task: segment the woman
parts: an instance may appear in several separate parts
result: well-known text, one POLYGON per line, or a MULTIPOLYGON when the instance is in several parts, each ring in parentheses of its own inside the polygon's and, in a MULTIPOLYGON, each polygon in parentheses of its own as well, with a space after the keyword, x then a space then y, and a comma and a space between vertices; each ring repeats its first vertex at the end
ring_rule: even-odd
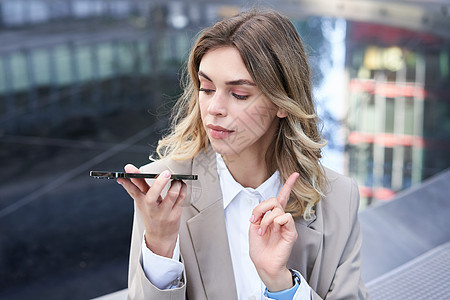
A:
POLYGON ((161 176, 152 182, 140 179, 118 180, 135 201, 135 212, 129 268, 129 299, 261 299, 364 299, 368 297, 360 277, 360 254, 361 236, 357 219, 359 197, 356 182, 320 166, 321 149, 325 144, 318 131, 314 105, 311 94, 310 72, 300 37, 288 19, 273 11, 250 11, 225 20, 202 32, 193 48, 188 61, 188 74, 183 96, 177 106, 171 133, 160 141, 157 149, 160 159, 137 170, 132 164, 125 167, 126 172, 161 172, 161 176), (170 180, 170 173, 198 174, 200 180, 186 183, 170 180))

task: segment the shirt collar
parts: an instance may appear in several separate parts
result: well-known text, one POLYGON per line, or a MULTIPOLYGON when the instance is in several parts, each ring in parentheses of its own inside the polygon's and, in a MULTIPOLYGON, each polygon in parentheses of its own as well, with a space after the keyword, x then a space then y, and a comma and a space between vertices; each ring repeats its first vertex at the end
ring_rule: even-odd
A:
POLYGON ((216 153, 217 169, 221 187, 222 191, 223 203, 225 209, 231 202, 242 190, 246 190, 250 192, 250 193, 254 193, 255 191, 261 195, 263 199, 268 199, 272 197, 276 197, 282 188, 282 184, 280 176, 278 170, 273 173, 272 176, 255 189, 251 188, 245 188, 235 180, 229 171, 221 155, 216 153))
POLYGON ((223 202, 224 208, 226 208, 234 198, 238 195, 240 191, 244 189, 239 183, 235 181, 228 169, 221 155, 216 153, 217 167, 218 174, 220 182, 221 190, 222 190, 223 202))
POLYGON ((282 187, 282 183, 280 175, 278 170, 276 170, 271 176, 256 189, 261 195, 262 197, 266 200, 272 197, 277 197, 282 187))

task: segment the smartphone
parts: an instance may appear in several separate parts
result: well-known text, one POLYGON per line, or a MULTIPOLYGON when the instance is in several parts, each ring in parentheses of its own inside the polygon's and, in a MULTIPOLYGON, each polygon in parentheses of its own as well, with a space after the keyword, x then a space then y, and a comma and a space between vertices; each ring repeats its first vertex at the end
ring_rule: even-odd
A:
MULTIPOLYGON (((160 174, 138 173, 127 173, 123 172, 103 171, 90 171, 90 176, 95 178, 102 179, 106 179, 129 178, 157 178, 160 174)), ((180 180, 196 180, 198 179, 198 175, 193 175, 175 174, 171 174, 171 178, 169 179, 180 180)))

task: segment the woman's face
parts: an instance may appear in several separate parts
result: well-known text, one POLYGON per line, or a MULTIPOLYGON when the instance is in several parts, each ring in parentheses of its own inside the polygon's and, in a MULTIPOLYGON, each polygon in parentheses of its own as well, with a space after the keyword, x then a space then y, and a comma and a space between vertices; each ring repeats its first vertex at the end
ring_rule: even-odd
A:
POLYGON ((263 95, 250 76, 238 51, 232 47, 224 47, 211 50, 204 55, 199 65, 199 80, 200 84, 199 99, 202 121, 208 137, 213 148, 216 152, 225 156, 246 155, 265 155, 267 149, 275 135, 279 119, 284 116, 272 102, 263 95))

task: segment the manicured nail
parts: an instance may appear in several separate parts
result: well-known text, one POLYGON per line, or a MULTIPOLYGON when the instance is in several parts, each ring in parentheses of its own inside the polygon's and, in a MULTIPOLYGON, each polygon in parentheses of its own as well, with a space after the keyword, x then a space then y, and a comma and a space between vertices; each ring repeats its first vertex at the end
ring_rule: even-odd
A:
POLYGON ((250 222, 253 223, 255 221, 255 217, 253 214, 250 218, 250 222))
POLYGON ((163 177, 168 178, 170 177, 170 172, 167 170, 163 172, 162 175, 163 177))
POLYGON ((116 182, 120 185, 122 185, 122 182, 118 180, 116 182))
POLYGON ((259 236, 260 234, 260 237, 263 233, 261 228, 259 228, 257 232, 259 236))

